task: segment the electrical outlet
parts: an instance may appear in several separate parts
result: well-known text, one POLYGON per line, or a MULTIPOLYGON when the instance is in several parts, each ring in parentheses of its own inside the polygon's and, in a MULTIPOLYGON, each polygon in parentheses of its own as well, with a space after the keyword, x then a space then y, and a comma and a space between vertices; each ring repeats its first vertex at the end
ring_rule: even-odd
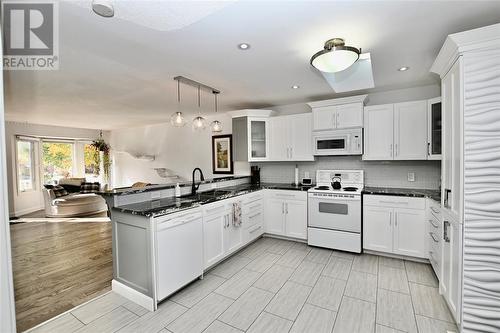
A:
POLYGON ((407 180, 410 182, 414 182, 415 180, 415 173, 413 172, 409 172, 407 176, 407 180))

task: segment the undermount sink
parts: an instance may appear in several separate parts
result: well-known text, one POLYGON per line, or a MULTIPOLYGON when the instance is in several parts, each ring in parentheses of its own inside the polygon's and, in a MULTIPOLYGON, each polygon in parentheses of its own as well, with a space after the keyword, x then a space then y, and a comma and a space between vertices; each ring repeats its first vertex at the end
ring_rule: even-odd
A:
POLYGON ((215 190, 204 191, 206 192, 200 192, 193 195, 187 195, 180 198, 185 202, 202 201, 207 201, 211 200, 227 195, 231 193, 231 191, 221 190, 217 190, 213 189, 215 190))

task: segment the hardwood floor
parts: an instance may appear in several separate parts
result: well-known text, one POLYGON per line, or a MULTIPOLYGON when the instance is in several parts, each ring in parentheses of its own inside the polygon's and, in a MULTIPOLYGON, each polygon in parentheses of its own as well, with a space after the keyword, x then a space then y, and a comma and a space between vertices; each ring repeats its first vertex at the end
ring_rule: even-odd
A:
POLYGON ((36 325, 110 290, 112 277, 111 226, 110 222, 100 223, 91 222, 73 223, 34 222, 28 223, 11 224, 11 235, 14 282, 16 305, 17 327, 18 331, 23 331, 36 325))

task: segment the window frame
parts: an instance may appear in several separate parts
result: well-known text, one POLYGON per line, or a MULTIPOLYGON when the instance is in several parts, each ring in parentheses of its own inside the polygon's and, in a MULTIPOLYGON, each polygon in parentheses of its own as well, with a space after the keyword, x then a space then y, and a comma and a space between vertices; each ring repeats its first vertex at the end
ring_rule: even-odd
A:
POLYGON ((38 191, 37 176, 37 172, 36 167, 37 169, 36 158, 37 158, 35 150, 37 149, 36 144, 38 140, 30 138, 16 136, 15 145, 15 163, 16 181, 16 185, 17 193, 20 194, 34 192, 38 191), (18 147, 19 142, 25 142, 29 143, 31 147, 30 150, 31 179, 32 187, 28 190, 21 190, 20 168, 19 161, 19 145, 18 147))

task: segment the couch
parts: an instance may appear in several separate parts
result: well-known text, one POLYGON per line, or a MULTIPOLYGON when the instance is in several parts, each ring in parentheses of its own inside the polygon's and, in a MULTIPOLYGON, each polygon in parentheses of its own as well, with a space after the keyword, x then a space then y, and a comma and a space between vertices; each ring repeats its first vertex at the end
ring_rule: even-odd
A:
POLYGON ((61 185, 69 185, 64 188, 71 188, 72 185, 75 189, 67 194, 68 195, 57 196, 52 186, 47 185, 43 190, 45 209, 45 215, 48 217, 75 217, 90 216, 105 213, 108 209, 105 199, 95 193, 80 193, 75 190, 79 181, 81 185, 86 179, 77 178, 73 178, 59 181, 61 185))

